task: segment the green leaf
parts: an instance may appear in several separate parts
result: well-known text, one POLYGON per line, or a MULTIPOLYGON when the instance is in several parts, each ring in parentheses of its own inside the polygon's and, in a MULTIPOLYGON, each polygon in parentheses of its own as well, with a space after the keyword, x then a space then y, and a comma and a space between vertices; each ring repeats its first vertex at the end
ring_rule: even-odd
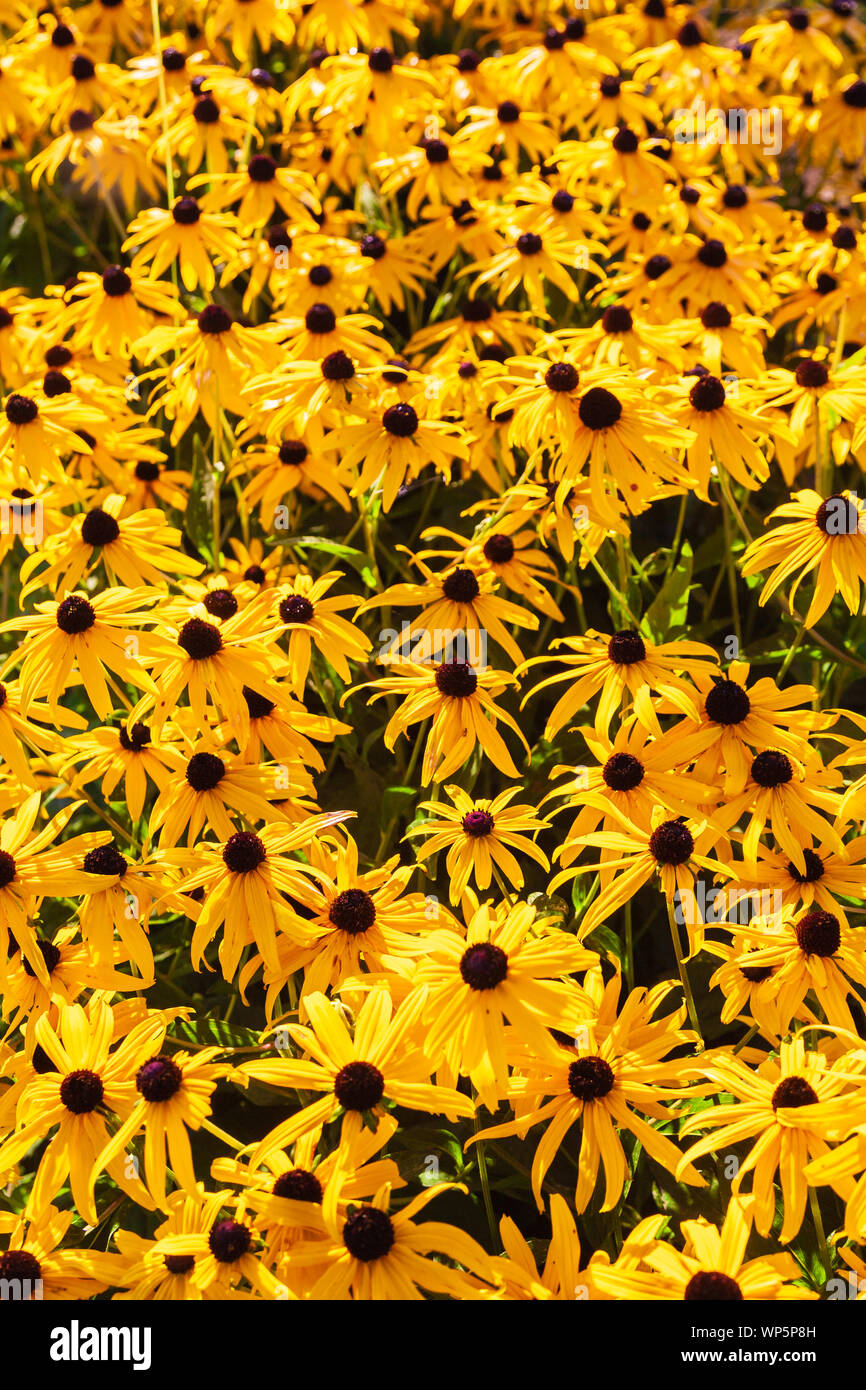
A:
POLYGON ((170 1028, 173 1036, 202 1046, 239 1047, 257 1047, 261 1045, 259 1034, 249 1029, 214 1016, 200 1016, 185 1020, 176 1018, 170 1028))
POLYGON ((356 570, 368 588, 373 589, 377 587, 370 564, 369 557, 363 552, 339 542, 316 536, 298 536, 294 537, 279 537, 279 544, 294 549, 309 549, 335 555, 344 560, 356 570))
POLYGON ((684 626, 686 621, 693 568, 694 557, 688 541, 684 541, 677 566, 647 610, 643 620, 652 638, 660 641, 669 640, 674 631, 684 626))
POLYGON ((193 458, 192 481, 184 519, 184 528, 190 540, 196 548, 212 556, 212 535, 213 475, 197 434, 193 441, 193 458))

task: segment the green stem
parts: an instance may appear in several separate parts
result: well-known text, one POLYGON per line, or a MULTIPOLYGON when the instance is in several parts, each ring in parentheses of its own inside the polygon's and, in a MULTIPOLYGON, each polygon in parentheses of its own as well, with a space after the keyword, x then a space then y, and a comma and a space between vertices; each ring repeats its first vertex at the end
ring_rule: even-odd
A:
POLYGON ((487 1169, 487 1162, 484 1143, 479 1137, 481 1130, 480 1121, 477 1104, 477 1094, 473 1085, 472 1092, 476 1105, 473 1121, 474 1132, 477 1140, 475 1147, 483 1200, 488 1226, 492 1252, 498 1248, 498 1240, 487 1169))
POLYGON ((682 956, 680 939, 672 901, 667 900, 667 911, 676 962, 685 999, 690 1022, 693 1030, 697 1035, 701 1051, 705 1047, 694 999, 685 964, 682 956))
POLYGON ((826 1236, 821 1215, 817 1190, 809 1185, 809 1199, 811 1214, 825 1276, 825 1280, 829 1275, 832 1265, 826 1236))

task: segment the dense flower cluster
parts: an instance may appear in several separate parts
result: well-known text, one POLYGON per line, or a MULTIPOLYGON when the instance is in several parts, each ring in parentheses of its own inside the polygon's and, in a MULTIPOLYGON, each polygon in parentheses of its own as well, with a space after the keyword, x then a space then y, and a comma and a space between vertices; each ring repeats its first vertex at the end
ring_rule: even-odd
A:
POLYGON ((0 1165, 3 1286, 46 1298, 169 1299, 813 1299, 866 1268, 866 835, 864 599, 866 580, 866 255, 861 183, 866 147, 866 27, 853 0, 780 7, 599 0, 97 0, 40 8, 0 5, 0 217, 9 248, 0 282, 0 1165))

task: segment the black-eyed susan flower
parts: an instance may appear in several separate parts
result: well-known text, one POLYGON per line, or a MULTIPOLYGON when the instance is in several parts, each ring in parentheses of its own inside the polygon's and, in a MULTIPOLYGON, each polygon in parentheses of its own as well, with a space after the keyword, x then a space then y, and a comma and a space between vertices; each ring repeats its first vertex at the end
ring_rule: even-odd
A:
POLYGON ((0 965, 4 967, 9 955, 10 936, 43 986, 48 984, 47 966, 34 930, 32 919, 46 888, 57 894, 75 894, 98 885, 98 879, 83 865, 87 855, 110 841, 112 832, 100 830, 72 837, 61 844, 54 843, 77 810, 76 802, 64 807, 42 826, 35 828, 42 798, 38 790, 25 798, 13 816, 5 818, 0 826, 0 926, 2 950, 0 965))
POLYGON ((212 1095, 218 1080, 232 1072, 230 1067, 216 1062, 221 1048, 203 1048, 191 1054, 183 1051, 160 1053, 158 1039, 153 1054, 142 1063, 135 1075, 136 1100, 130 1113, 95 1158, 88 1180, 92 1186, 101 1172, 118 1159, 139 1133, 144 1133, 145 1176, 149 1192, 159 1206, 164 1208, 166 1197, 166 1162, 170 1159, 172 1172, 183 1190, 195 1189, 196 1180, 188 1132, 203 1128, 223 1141, 227 1137, 210 1120, 212 1095))
POLYGON ((129 516, 123 516, 125 498, 113 493, 105 501, 74 520, 68 529, 51 537, 42 548, 35 550, 22 567, 22 597, 41 587, 50 587, 60 599, 70 590, 75 590, 99 563, 104 564, 109 581, 132 589, 149 584, 164 584, 166 571, 179 575, 199 575, 204 565, 179 551, 181 532, 166 524, 162 511, 148 509, 129 516))
POLYGON ((341 611, 357 604, 357 597, 350 595, 329 595, 329 590, 344 576, 338 571, 333 571, 314 580, 310 575, 299 574, 288 584, 279 586, 272 593, 273 612, 271 617, 279 633, 285 632, 287 638, 290 687, 297 696, 301 696, 307 679, 314 648, 346 683, 351 679, 349 658, 359 662, 366 659, 373 645, 365 634, 341 615, 341 611))
POLYGON ((694 762, 694 776, 712 783, 721 774, 726 797, 743 791, 754 754, 770 746, 801 756, 806 752, 810 733, 828 726, 833 716, 816 714, 814 710, 796 708, 815 699, 815 690, 807 685, 789 686, 781 690, 771 678, 763 677, 749 685, 750 667, 747 662, 733 661, 723 675, 695 669, 690 675, 701 696, 697 725, 687 719, 674 726, 662 743, 681 764, 694 762))
POLYGON ((223 845, 199 844, 195 850, 168 850, 161 852, 162 861, 194 871, 183 879, 183 893, 191 893, 200 888, 205 890, 204 901, 197 918, 191 946, 193 965, 199 967, 208 944, 223 926, 219 957, 225 979, 232 980, 244 948, 254 942, 268 967, 280 969, 275 947, 278 929, 298 939, 306 939, 296 918, 290 918, 282 902, 281 894, 293 895, 303 882, 299 866, 288 857, 291 851, 309 842, 320 831, 347 818, 352 813, 338 812, 308 817, 297 826, 265 825, 257 833, 247 830, 234 832, 223 845))
POLYGON ((768 916, 757 913, 747 925, 727 926, 735 944, 742 950, 737 963, 753 969, 767 968, 772 972, 781 1033, 786 1030, 808 995, 816 999, 829 1025, 856 1031, 848 1000, 850 995, 859 1001, 858 985, 861 990, 866 983, 863 961, 863 933, 846 926, 834 912, 815 906, 803 911, 783 906, 780 911, 768 916))
POLYGON ((750 1198, 736 1196, 730 1200, 720 1229, 703 1218, 680 1223, 685 1245, 681 1252, 665 1241, 656 1240, 640 1252, 644 1269, 627 1268, 620 1259, 608 1266, 599 1265, 594 1272, 599 1288, 615 1299, 707 1301, 742 1301, 813 1300, 820 1295, 796 1282, 802 1273, 793 1255, 784 1252, 768 1257, 745 1258, 754 1219, 754 1204, 750 1198))
POLYGON ((195 1290, 191 1297, 223 1300, 227 1298, 292 1298, 288 1289, 280 1284, 267 1265, 260 1235, 236 1201, 234 1194, 227 1190, 207 1194, 199 1182, 183 1193, 184 1203, 179 1202, 160 1229, 159 1237, 149 1247, 143 1242, 126 1241, 126 1250, 140 1258, 131 1270, 140 1280, 138 1286, 151 1291, 162 1283, 165 1298, 186 1296, 188 1286, 195 1290), (173 1276, 184 1276, 179 1285, 166 1277, 166 1271, 173 1276))
POLYGON ((507 630, 506 623, 526 630, 538 627, 537 617, 498 595, 493 575, 461 565, 440 574, 433 573, 422 560, 415 559, 425 582, 393 585, 361 606, 361 612, 377 607, 421 606, 422 610, 382 658, 390 661, 400 659, 397 653, 406 648, 410 660, 416 662, 433 659, 460 646, 460 635, 465 634, 464 647, 472 666, 483 666, 482 634, 488 634, 517 664, 524 658, 521 649, 507 630))
MULTIPOLYGON (((630 822, 610 803, 609 814, 620 823, 616 831, 596 831, 577 838, 576 843, 592 845, 606 852, 599 864, 575 866, 561 870, 550 883, 549 891, 594 867, 602 871, 602 891, 583 916, 579 930, 581 940, 632 897, 640 886, 657 878, 659 888, 669 902, 695 903, 694 878, 700 868, 716 871, 726 878, 736 878, 736 869, 709 856, 707 851, 715 846, 723 833, 717 820, 710 818, 671 817, 660 807, 655 810, 650 828, 642 829, 630 822)), ((703 940, 703 924, 698 913, 687 911, 685 915, 692 955, 699 949, 703 940)))
POLYGON ((185 195, 176 200, 168 211, 159 207, 146 209, 130 222, 127 237, 122 248, 124 252, 134 251, 130 266, 134 272, 148 266, 151 276, 158 277, 173 264, 177 263, 182 283, 188 291, 201 290, 209 294, 215 287, 214 261, 228 262, 235 257, 243 244, 235 229, 233 216, 204 209, 194 197, 185 195))
POLYGON ((399 488, 408 480, 416 478, 426 465, 433 464, 442 474, 448 474, 454 458, 466 458, 468 447, 449 421, 421 418, 415 407, 406 401, 387 406, 378 418, 370 416, 363 422, 345 427, 341 432, 343 443, 342 462, 344 467, 357 469, 357 478, 351 492, 355 498, 381 485, 383 510, 388 511, 392 507, 399 488))
POLYGON ((450 885, 449 891, 452 904, 459 902, 470 879, 474 878, 479 889, 486 890, 490 887, 494 872, 500 872, 505 880, 519 891, 523 886, 523 872, 515 854, 525 855, 547 870, 549 866, 547 858, 527 832, 543 830, 547 823, 538 819, 532 805, 510 805, 521 788, 508 789, 492 799, 474 798, 458 786, 452 785, 444 788, 453 805, 436 802, 422 802, 417 809, 431 813, 430 818, 410 828, 409 834, 432 836, 416 853, 419 862, 447 848, 446 866, 450 885))
POLYGON ((241 1072, 251 1078, 279 1088, 287 1087, 325 1094, 276 1126, 255 1146, 250 1161, 255 1164, 339 1115, 341 1160, 350 1168, 355 1162, 355 1146, 368 1114, 374 1124, 384 1114, 383 1103, 390 1101, 425 1113, 473 1116, 474 1102, 451 1087, 430 1083, 432 1069, 418 1024, 428 994, 422 990, 395 1010, 388 990, 378 987, 369 992, 355 1019, 354 1037, 334 1005, 321 994, 307 995, 306 1005, 310 1026, 284 1024, 291 1038, 310 1059, 284 1055, 273 1060, 242 1063, 241 1072))
POLYGON ((528 746, 515 720, 494 701, 516 679, 506 673, 487 669, 476 669, 466 660, 455 659, 423 664, 408 661, 400 663, 394 676, 381 678, 369 683, 376 691, 371 701, 391 693, 404 697, 403 705, 395 711, 384 731, 385 746, 392 750, 398 736, 414 724, 431 719, 422 765, 422 786, 441 781, 463 765, 477 744, 506 774, 518 779, 519 775, 497 726, 499 719, 515 733, 528 751, 528 746))
POLYGON ((465 935, 448 929, 431 936, 415 977, 416 991, 411 998, 421 999, 427 1051, 444 1077, 469 1076, 487 1110, 494 1111, 507 1092, 506 1018, 531 1045, 544 1048, 551 1027, 573 1034, 592 1010, 588 995, 566 976, 597 963, 595 954, 581 947, 573 936, 551 926, 551 918, 540 915, 529 904, 504 902, 495 910, 486 902, 473 911, 465 935))
POLYGON ((571 682, 570 688, 560 697, 547 721, 544 736, 549 742, 594 694, 601 693, 595 719, 595 730, 600 737, 606 736, 613 715, 627 693, 631 695, 637 720, 650 731, 660 735, 661 729, 651 696, 656 692, 689 717, 695 718, 697 713, 693 689, 679 673, 704 671, 719 658, 707 645, 689 642, 677 642, 656 645, 638 631, 622 630, 609 636, 590 629, 583 638, 558 639, 552 646, 564 646, 569 652, 567 656, 530 658, 525 667, 552 660, 563 662, 567 669, 538 683, 524 700, 553 685, 571 682))
POLYGON ((71 1210, 61 1211, 49 1204, 37 1218, 29 1220, 14 1213, 4 1213, 0 1218, 0 1227, 9 1240, 0 1257, 0 1279, 10 1281, 3 1287, 14 1290, 12 1297, 23 1300, 86 1300, 114 1285, 121 1264, 117 1256, 92 1249, 63 1248, 75 1215, 71 1210))
MULTIPOLYGON (((802 1034, 782 1043, 778 1058, 769 1057, 754 1070, 737 1057, 720 1054, 708 1058, 702 1069, 715 1086, 732 1096, 734 1100, 705 1108, 686 1119, 679 1128, 682 1137, 707 1128, 711 1133, 689 1147, 680 1163, 683 1168, 714 1149, 751 1139, 755 1141, 733 1181, 733 1193, 739 1194, 742 1183, 751 1175, 755 1225, 760 1234, 768 1237, 776 1216, 776 1195, 772 1179, 779 1171, 784 1211, 780 1237, 783 1245, 794 1238, 802 1225, 810 1185, 804 1171, 810 1159, 822 1157, 828 1150, 828 1137, 851 1128, 861 1111, 863 1075, 831 1062, 820 1052, 806 1050, 802 1034)), ((834 1186, 844 1199, 854 1187, 851 1178, 835 1177, 834 1186)))
MULTIPOLYGON (((61 1011, 56 1029, 44 1014, 36 1024, 36 1040, 54 1066, 34 1075, 21 1093, 15 1130, 0 1147, 0 1167, 8 1172, 37 1140, 54 1131, 41 1157, 28 1201, 27 1214, 37 1218, 43 1214, 65 1182, 69 1181, 77 1209, 92 1223, 97 1223, 96 1206, 87 1182, 91 1164, 108 1137, 107 1116, 112 1113, 124 1118, 134 1100, 134 1075, 164 1034, 168 1016, 154 1010, 127 1033, 114 1035, 118 1017, 105 1002, 96 998, 86 1010, 76 1003, 61 1011)), ((151 1209, 152 1203, 139 1179, 117 1158, 108 1167, 114 1181, 140 1205, 151 1209)))
POLYGON ((150 613, 140 610, 156 601, 157 593, 147 588, 128 589, 117 587, 98 594, 73 593, 59 601, 36 604, 36 614, 4 624, 6 631, 25 625, 28 635, 20 647, 11 653, 2 674, 20 663, 19 684, 22 713, 28 711, 33 700, 45 696, 50 707, 56 707, 74 668, 78 671, 96 713, 105 720, 115 706, 105 678, 110 670, 132 685, 148 692, 151 700, 159 694, 145 667, 153 663, 164 646, 151 634, 135 630, 150 621, 150 613))
POLYGON ((321 1236, 297 1248, 289 1257, 289 1267, 322 1266, 323 1271, 309 1289, 310 1299, 395 1300, 422 1300, 424 1290, 460 1299, 470 1296, 478 1278, 494 1283, 490 1258, 480 1245, 458 1227, 439 1222, 413 1222, 413 1217, 440 1193, 459 1185, 443 1183, 423 1191, 398 1212, 390 1213, 390 1184, 383 1185, 370 1203, 353 1204, 345 1216, 339 1215, 321 1223, 321 1236), (442 1257, 468 1270, 454 1269, 444 1263, 442 1257))
MULTIPOLYGON (((532 1190, 540 1210, 543 1206, 542 1185, 559 1148, 574 1125, 582 1122, 575 1207, 581 1214, 591 1200, 601 1168, 606 1178, 602 1211, 611 1210, 620 1200, 629 1168, 619 1135, 623 1129, 632 1132, 646 1151, 669 1172, 676 1172, 682 1156, 671 1140, 647 1123, 640 1113, 668 1123, 673 1116, 663 1103, 665 1082, 676 1076, 675 1063, 665 1062, 665 1056, 693 1037, 680 1027, 685 1018, 685 1007, 660 1018, 654 1018, 672 986, 662 983, 652 991, 634 990, 616 1015, 621 982, 617 974, 600 995, 598 1013, 577 1027, 574 1047, 557 1045, 550 1036, 543 1053, 524 1043, 513 1052, 514 1068, 507 1093, 516 1119, 480 1132, 478 1140, 525 1134, 543 1119, 549 1122, 536 1147, 532 1168, 532 1190)), ((700 1186, 704 1180, 689 1166, 684 1174, 688 1182, 700 1186)))
POLYGON ((805 616, 806 626, 811 626, 826 612, 836 595, 840 595, 851 613, 858 612, 861 599, 861 586, 866 580, 866 524, 857 499, 847 492, 824 498, 812 489, 803 489, 794 494, 793 500, 775 509, 768 519, 785 518, 782 524, 750 543, 743 558, 742 574, 746 577, 771 568, 758 600, 764 604, 789 577, 796 576, 788 596, 788 607, 792 611, 797 591, 805 578, 815 573, 814 591, 805 616))

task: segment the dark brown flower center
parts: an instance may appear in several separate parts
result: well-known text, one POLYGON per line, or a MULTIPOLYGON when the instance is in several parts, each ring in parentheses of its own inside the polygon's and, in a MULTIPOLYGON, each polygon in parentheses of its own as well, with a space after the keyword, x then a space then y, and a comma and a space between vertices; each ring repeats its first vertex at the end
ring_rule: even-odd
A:
POLYGON ((857 506, 850 498, 835 494, 824 501, 816 511, 815 518, 816 526, 825 534, 830 536, 847 535, 856 535, 859 528, 859 514, 857 506))
POLYGON ((532 232, 527 232, 520 235, 517 239, 516 244, 516 248, 521 255, 532 256, 539 254, 541 252, 543 244, 541 236, 532 232))
POLYGON ((644 641, 638 633, 632 630, 619 630, 611 638, 608 644, 608 655, 611 662, 618 665, 629 665, 641 662, 646 659, 646 649, 644 641))
POLYGON ((250 159, 247 170, 250 180, 259 183, 267 183, 274 180, 278 166, 269 155, 257 154, 250 159))
POLYGON ((305 596, 295 594, 287 597, 280 602, 278 610, 281 620, 288 624, 308 624, 314 616, 314 606, 305 596))
POLYGON ((725 387, 718 378, 708 373, 702 375, 689 392, 689 402, 695 410, 704 413, 712 412, 724 406, 726 399, 725 387))
POLYGON ((60 1099, 64 1106, 75 1115, 89 1114, 102 1104, 104 1093, 103 1083, 99 1075, 87 1069, 79 1069, 66 1074, 60 1086, 60 1099))
POLYGON ((435 683, 441 694, 449 698, 467 698, 475 694, 477 687, 477 674, 468 662, 460 661, 444 662, 436 668, 435 683))
POLYGON ((214 657, 222 648, 223 644, 220 632, 216 626, 198 618, 194 618, 187 621, 180 630, 178 637, 178 644, 192 660, 202 660, 214 657))
POLYGON ((364 1263, 369 1263, 387 1255, 393 1246, 395 1238, 393 1223, 386 1213, 372 1207, 365 1207, 350 1214, 344 1224, 342 1237, 345 1247, 354 1258, 364 1263))
POLYGON ((201 213, 197 200, 190 196, 184 196, 176 201, 171 210, 173 219, 178 225, 193 225, 199 221, 201 213))
POLYGON ((232 592, 227 589, 215 589, 207 592, 202 601, 204 607, 208 613, 224 621, 232 617, 238 610, 238 601, 232 592))
POLYGON ((573 1097, 584 1102, 603 1098, 610 1092, 615 1083, 615 1077, 612 1069, 607 1061, 599 1056, 588 1056, 579 1058, 570 1064, 568 1071, 568 1085, 573 1097))
POLYGON ((56 613, 56 623, 60 630, 69 635, 75 635, 83 633, 93 626, 96 621, 96 613, 92 606, 86 599, 79 595, 73 594, 62 601, 58 606, 56 613))
POLYGON ((798 1108, 803 1106, 817 1104, 819 1100, 817 1093, 805 1078, 796 1075, 783 1078, 774 1090, 772 1098, 772 1106, 774 1111, 780 1108, 798 1108))
POLYGON ((117 265, 109 265, 102 275, 102 283, 105 294, 110 297, 122 297, 129 293, 132 287, 132 283, 129 275, 123 268, 117 265))
POLYGON ((463 979, 470 988, 477 991, 486 991, 494 989, 505 980, 508 972, 508 959, 505 951, 491 942, 472 944, 463 954, 460 961, 460 972, 463 979))
POLYGON ((737 1282, 729 1276, 721 1272, 701 1270, 691 1277, 683 1295, 685 1301, 743 1301, 743 1294, 737 1282))
POLYGON ((740 966, 740 972, 745 979, 751 983, 760 983, 769 978, 772 974, 772 968, 768 966, 740 966))
POLYGON ((260 838, 252 832, 242 831, 231 836, 224 846, 222 856, 225 864, 230 871, 237 874, 244 874, 254 871, 267 859, 266 850, 260 838))
POLYGON ((488 561, 493 564, 506 564, 513 558, 515 549, 513 541, 509 536, 499 533, 494 533, 486 541, 483 548, 483 554, 488 561))
MULTIPOLYGON (((48 974, 52 974, 60 960, 61 954, 59 949, 54 943, 44 940, 37 940, 36 944, 44 960, 48 974)), ((22 962, 25 973, 32 978, 36 978, 36 973, 28 960, 24 957, 22 962)))
POLYGON ((324 379, 332 382, 350 380, 355 376, 355 367, 348 355, 341 349, 327 355, 321 365, 321 371, 324 379))
POLYGON ((270 716, 275 708, 275 703, 245 685, 242 691, 251 719, 258 719, 270 716))
POLYGON ((454 602, 464 604, 472 603, 479 595, 480 591, 478 581, 471 570, 464 568, 458 568, 447 576, 443 582, 443 593, 446 598, 454 602))
POLYGON ((364 257, 376 261, 381 259, 386 253, 386 244, 381 237, 374 233, 364 235, 361 239, 360 246, 361 253, 364 257))
POLYGON ((433 165, 440 165, 446 163, 449 158, 449 152, 447 144, 440 139, 433 138, 426 141, 423 145, 424 150, 427 161, 433 165))
POLYGON ((204 752, 194 753, 188 762, 185 775, 190 787, 197 792, 202 792, 214 790, 225 775, 226 767, 222 759, 212 753, 204 752))
POLYGON ((228 331, 232 325, 232 318, 230 313, 220 305, 214 304, 208 304, 199 314, 197 320, 199 331, 206 335, 219 335, 228 331))
POLYGON ((15 859, 8 851, 0 850, 0 889, 4 888, 14 881, 17 871, 15 859))
POLYGON ((654 281, 658 279, 670 269, 672 262, 668 257, 660 253, 656 253, 647 259, 644 266, 644 273, 647 279, 654 281))
POLYGON ((768 750, 757 755, 753 762, 751 771, 752 779, 760 786, 764 788, 772 788, 789 783, 793 777, 793 767, 789 759, 784 753, 773 750, 768 750))
POLYGON ((323 1189, 320 1181, 313 1172, 297 1168, 280 1174, 276 1179, 271 1190, 274 1195, 296 1201, 319 1204, 323 1197, 323 1189))
POLYGON ((795 372, 795 378, 798 385, 808 389, 817 389, 826 385, 829 379, 829 370, 825 363, 812 359, 805 359, 797 365, 795 372))
POLYGON ((219 107, 212 97, 206 95, 199 98, 195 103, 193 110, 193 116, 197 123, 204 124, 214 124, 218 122, 220 117, 219 107))
POLYGON ((391 435, 402 438, 412 437, 417 431, 419 426, 418 414, 412 405, 402 402, 387 408, 382 417, 382 423, 386 431, 391 435))
POLYGON ((605 333, 613 335, 629 333, 633 327, 633 319, 631 313, 624 305, 614 305, 606 309, 602 317, 602 327, 605 333))
POLYGON ((229 1219, 214 1222, 209 1233, 208 1242, 211 1252, 219 1263, 226 1264, 234 1263, 247 1253, 250 1247, 252 1238, 250 1229, 246 1225, 229 1219))
POLYGON ((51 369, 44 375, 42 386, 43 392, 47 398, 52 399, 71 392, 73 386, 68 376, 58 369, 51 369))
POLYGON ((694 850, 694 839, 687 826, 678 820, 671 820, 662 823, 651 833, 649 844, 650 852, 659 865, 678 866, 688 862, 694 850))
POLYGON ((604 388, 594 386, 580 400, 578 413, 583 424, 592 431, 600 431, 614 426, 622 415, 622 405, 615 395, 604 388))
POLYGON ((704 242, 697 254, 698 261, 708 268, 719 268, 725 264, 728 259, 726 249, 721 241, 713 237, 704 242))
POLYGON ((464 815, 461 822, 464 832, 471 838, 475 839, 485 837, 492 833, 494 826, 494 819, 487 811, 475 809, 464 815))
POLYGON ((81 530, 81 537, 85 544, 95 547, 102 547, 108 545, 117 540, 120 534, 120 528, 115 518, 100 508, 95 508, 86 514, 83 520, 81 530))
POLYGON ((279 450, 279 458, 281 463, 288 465, 301 465, 308 456, 308 449, 305 443, 299 440, 284 440, 281 444, 279 450))
POLYGON ((730 679, 718 677, 714 679, 714 683, 706 698, 705 709, 708 719, 722 725, 729 726, 741 723, 750 713, 751 703, 748 695, 743 687, 730 679))
POLYGON ((334 1084, 334 1093, 339 1103, 345 1110, 361 1112, 370 1110, 379 1104, 384 1094, 385 1082, 382 1073, 371 1063, 363 1061, 353 1061, 346 1064, 337 1074, 334 1084))
MULTIPOLYGON (((33 1254, 26 1250, 17 1249, 4 1251, 0 1257, 0 1284, 5 1290, 0 1296, 5 1301, 8 1295, 5 1291, 6 1281, 27 1282, 31 1285, 42 1277, 42 1271, 40 1262, 33 1254)), ((18 1295, 17 1291, 10 1296, 15 1299, 18 1295)))
POLYGON ((795 925, 796 938, 801 950, 807 955, 814 955, 822 957, 831 957, 838 951, 841 944, 841 927, 839 919, 835 914, 819 909, 813 909, 805 914, 795 925))
POLYGON ((336 325, 336 317, 333 310, 327 305, 323 303, 315 303, 307 312, 305 316, 305 327, 311 334, 325 335, 334 332, 336 325))
POLYGON ((573 364, 566 362, 556 362, 546 369, 545 376, 545 383, 550 390, 556 392, 569 392, 575 389, 579 382, 579 374, 577 368, 573 364))
POLYGON ((147 1102, 163 1102, 172 1098, 181 1088, 183 1081, 183 1074, 180 1067, 168 1056, 159 1056, 149 1060, 136 1073, 136 1088, 147 1102))
POLYGON ((15 426, 24 426, 34 421, 38 414, 37 404, 30 398, 17 393, 12 393, 8 398, 5 405, 5 413, 10 423, 15 426))
POLYGON ((465 301, 460 311, 462 318, 468 322, 485 322, 492 316, 493 310, 492 305, 486 300, 482 298, 473 298, 465 301))
POLYGON ((393 53, 384 47, 380 46, 373 48, 369 54, 368 63, 370 70, 378 74, 389 74, 392 70, 395 61, 393 53))
POLYGON ((352 888, 341 891, 331 904, 329 911, 329 920, 337 929, 353 936, 366 932, 372 927, 376 919, 376 909, 372 897, 363 889, 352 888))
POLYGON ((637 134, 627 127, 622 127, 617 132, 612 141, 613 147, 618 153, 627 154, 633 154, 639 149, 639 140, 637 134))
POLYGON ((703 326, 708 329, 722 329, 730 327, 732 320, 730 310, 722 303, 718 301, 710 301, 701 311, 699 316, 703 326))
POLYGON ((84 872, 109 877, 116 876, 122 878, 126 873, 128 866, 127 861, 112 843, 96 847, 85 855, 81 865, 84 872))
POLYGON ((118 739, 121 746, 125 751, 138 752, 151 743, 151 735, 149 727, 141 722, 136 722, 129 732, 125 726, 121 726, 118 731, 118 739))
POLYGON ((622 752, 616 752, 608 759, 602 771, 602 777, 607 786, 614 790, 624 792, 636 788, 643 781, 645 774, 645 769, 636 757, 630 754, 622 752))
POLYGON ((790 861, 786 864, 786 869, 790 877, 799 884, 812 883, 820 880, 825 872, 825 867, 821 858, 811 848, 802 850, 806 869, 804 874, 790 861))

